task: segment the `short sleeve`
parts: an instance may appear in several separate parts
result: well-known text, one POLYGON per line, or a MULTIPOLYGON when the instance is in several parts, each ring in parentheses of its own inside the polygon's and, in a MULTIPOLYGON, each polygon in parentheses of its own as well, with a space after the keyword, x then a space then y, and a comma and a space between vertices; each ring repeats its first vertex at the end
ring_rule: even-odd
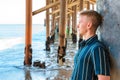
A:
POLYGON ((92 48, 92 60, 94 67, 95 75, 99 75, 98 74, 109 76, 110 74, 110 63, 108 59, 106 58, 109 56, 107 56, 104 48, 100 46, 96 46, 96 48, 95 46, 93 50, 92 48))

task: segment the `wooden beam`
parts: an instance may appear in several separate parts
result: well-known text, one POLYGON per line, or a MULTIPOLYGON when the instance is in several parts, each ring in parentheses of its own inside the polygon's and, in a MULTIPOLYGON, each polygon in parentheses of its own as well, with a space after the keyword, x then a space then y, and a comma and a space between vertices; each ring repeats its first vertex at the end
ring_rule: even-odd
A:
POLYGON ((52 4, 47 5, 44 7, 32 12, 32 15, 35 15, 41 12, 53 7, 54 6, 61 4, 60 3, 60 1, 56 1, 55 3, 50 3, 52 4))
POLYGON ((75 1, 70 4, 68 4, 68 8, 72 8, 71 7, 79 4, 81 2, 79 1, 75 1))
POLYGON ((56 16, 55 19, 59 19, 60 17, 61 16, 56 16))
POLYGON ((96 4, 96 0, 85 0, 88 1, 93 4, 96 4))
POLYGON ((60 12, 60 9, 58 9, 54 11, 53 10, 52 14, 56 14, 56 13, 60 12))
MULTIPOLYGON (((60 15, 59 15, 54 18, 56 19, 60 18, 60 15)), ((67 15, 72 14, 72 12, 67 12, 67 15)))
POLYGON ((68 9, 68 12, 74 13, 74 11, 70 9, 68 9))
MULTIPOLYGON (((58 9, 56 10, 49 14, 51 14, 52 15, 57 13, 60 12, 60 9, 58 9)), ((70 9, 66 10, 68 11, 67 14, 73 13, 75 12, 70 9)))
MULTIPOLYGON (((50 4, 45 6, 46 7, 43 7, 37 10, 32 12, 32 15, 35 15, 41 12, 46 10, 47 9, 51 8, 52 7, 60 4, 60 1, 56 1, 56 2, 50 4)), ((71 1, 73 3, 68 4, 68 8, 73 7, 71 6, 78 5, 80 2, 80 10, 84 9, 83 8, 83 2, 85 1, 82 0, 78 1, 73 1, 75 2, 71 1)), ((96 4, 96 0, 85 0, 88 1, 92 4, 96 4)), ((60 11, 60 9, 57 10, 51 14, 54 14, 60 11)))
MULTIPOLYGON (((79 1, 76 1, 70 4, 68 4, 68 8, 72 8, 71 7, 79 4, 79 1)), ((54 14, 60 12, 60 9, 58 9, 54 11, 51 13, 54 14)), ((68 11, 72 11, 72 12, 74 11, 70 10, 68 11)))

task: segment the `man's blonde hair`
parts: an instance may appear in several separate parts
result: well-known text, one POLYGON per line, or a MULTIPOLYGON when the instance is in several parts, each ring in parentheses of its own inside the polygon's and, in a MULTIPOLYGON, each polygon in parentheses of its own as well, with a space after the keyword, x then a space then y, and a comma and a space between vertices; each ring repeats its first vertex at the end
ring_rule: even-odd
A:
POLYGON ((84 15, 91 19, 92 23, 92 27, 93 25, 97 30, 98 26, 100 26, 102 24, 103 20, 102 16, 97 12, 93 10, 85 10, 87 11, 82 11, 81 10, 80 15, 84 15))

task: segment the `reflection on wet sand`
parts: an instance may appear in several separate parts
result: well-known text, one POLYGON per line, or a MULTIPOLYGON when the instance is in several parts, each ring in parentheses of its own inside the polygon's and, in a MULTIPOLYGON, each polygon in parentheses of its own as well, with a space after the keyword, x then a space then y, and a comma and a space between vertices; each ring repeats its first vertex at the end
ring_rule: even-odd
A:
POLYGON ((70 80, 71 70, 59 70, 59 74, 56 76, 54 80, 70 80))
POLYGON ((70 80, 70 75, 71 75, 71 72, 72 70, 70 68, 68 68, 68 71, 67 68, 66 69, 65 68, 64 69, 62 68, 61 69, 54 69, 54 70, 50 70, 49 68, 48 70, 39 70, 39 69, 38 70, 35 70, 34 68, 26 67, 24 68, 24 75, 25 75, 25 79, 24 80, 37 80, 37 79, 40 79, 40 80, 70 80), (34 75, 31 75, 31 72, 32 74, 38 74, 34 77, 34 75), (33 71, 35 71, 34 73, 33 71), (35 78, 36 77, 36 78, 35 78))
POLYGON ((25 80, 32 80, 32 79, 29 67, 25 67, 24 69, 25 73, 25 80))

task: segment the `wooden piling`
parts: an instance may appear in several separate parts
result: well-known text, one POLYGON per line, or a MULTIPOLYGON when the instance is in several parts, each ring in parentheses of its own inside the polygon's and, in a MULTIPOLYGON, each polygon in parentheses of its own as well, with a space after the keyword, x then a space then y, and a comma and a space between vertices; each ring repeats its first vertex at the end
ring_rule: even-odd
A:
POLYGON ((46 19, 44 19, 44 26, 46 26, 46 19))
MULTIPOLYGON (((50 34, 50 24, 48 23, 50 23, 49 19, 50 21, 49 17, 50 19, 49 14, 49 9, 47 9, 46 12, 46 44, 45 42, 46 47, 46 51, 50 51, 50 39, 49 34, 50 36, 49 32, 50 34)), ((50 0, 46 0, 46 7, 48 5, 50 0)))
MULTIPOLYGON (((46 41, 48 36, 49 38, 49 29, 50 31, 49 26, 49 9, 47 9, 46 12, 46 41)), ((46 5, 50 4, 49 3, 49 0, 46 0, 46 5)))
POLYGON ((69 13, 67 16, 68 20, 67 18, 67 33, 69 36, 70 32, 70 29, 71 17, 69 13))
POLYGON ((94 4, 92 4, 92 10, 94 10, 94 4))
POLYGON ((80 11, 83 10, 84 6, 83 5, 84 1, 83 3, 84 0, 80 0, 80 2, 79 7, 80 5, 79 9, 80 11))
MULTIPOLYGON (((52 18, 51 25, 52 23, 51 28, 50 37, 51 35, 50 42, 53 43, 54 43, 55 35, 55 26, 56 28, 55 23, 55 14, 52 14, 52 18)), ((55 6, 53 7, 52 8, 52 13, 55 9, 55 6)))
MULTIPOLYGON (((76 43, 77 41, 77 24, 76 26, 77 22, 76 24, 77 20, 77 6, 76 5, 72 7, 72 11, 73 9, 74 13, 72 13, 72 39, 73 43, 76 43)), ((75 1, 77 0, 73 0, 75 1)))
POLYGON ((90 2, 88 0, 86 3, 87 7, 86 5, 88 11, 90 8, 90 2))
POLYGON ((65 60, 64 61, 65 51, 66 53, 65 48, 65 35, 66 23, 66 19, 67 15, 66 14, 67 8, 67 4, 66 0, 60 0, 60 19, 59 32, 59 42, 58 55, 58 61, 59 65, 63 65, 63 64, 65 60))
MULTIPOLYGON (((59 35, 59 29, 60 21, 60 17, 56 18, 57 15, 58 17, 60 14, 60 12, 58 12, 59 13, 56 13, 55 19, 56 19, 56 24, 57 22, 56 28, 59 35)), ((57 8, 58 10, 58 7, 57 8)))
POLYGON ((25 43, 25 56, 24 65, 26 65, 30 66, 32 63, 32 47, 31 49, 32 45, 31 47, 32 39, 32 0, 26 0, 26 30, 25 43))

